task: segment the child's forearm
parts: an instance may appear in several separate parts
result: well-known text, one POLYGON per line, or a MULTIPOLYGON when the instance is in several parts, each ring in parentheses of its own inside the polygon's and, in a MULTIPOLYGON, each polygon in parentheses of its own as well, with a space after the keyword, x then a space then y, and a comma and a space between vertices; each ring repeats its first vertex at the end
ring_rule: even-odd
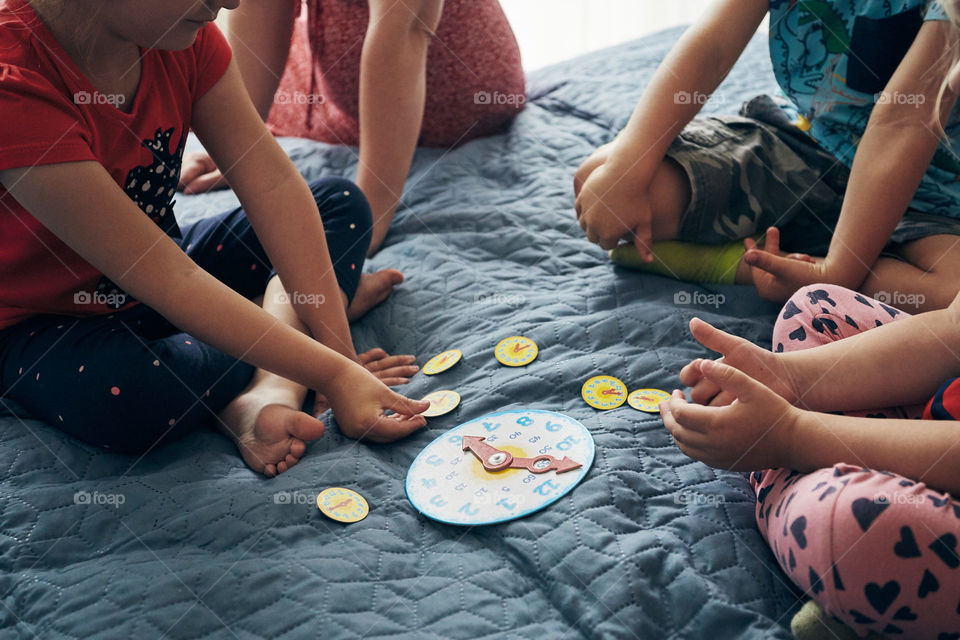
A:
POLYGON ((268 132, 245 94, 237 65, 233 62, 220 82, 195 105, 194 128, 201 141, 224 171, 271 262, 289 293, 298 315, 316 339, 347 357, 356 360, 340 290, 328 251, 323 225, 310 189, 282 148, 268 132))
POLYGON ((960 306, 905 318, 820 347, 777 355, 796 377, 800 395, 798 405, 815 411, 866 410, 925 403, 947 379, 960 375, 960 306))
POLYGON ((912 199, 932 159, 941 137, 940 119, 945 117, 956 98, 949 90, 945 93, 940 113, 936 109, 941 88, 951 65, 951 58, 942 54, 952 46, 949 22, 927 22, 923 26, 913 44, 881 94, 885 97, 874 108, 856 152, 840 218, 829 250, 825 266, 831 282, 856 289, 861 285, 912 199))
POLYGON ((660 165, 670 145, 683 129, 699 112, 705 100, 715 91, 742 53, 769 9, 768 3, 756 0, 724 0, 713 4, 705 17, 687 30, 658 68, 628 123, 615 140, 607 164, 638 181, 650 180, 660 165))
POLYGON ((267 120, 274 101, 274 97, 284 71, 289 52, 295 19, 295 10, 300 0, 245 0, 237 9, 223 13, 217 21, 231 45, 234 57, 240 69, 246 89, 262 119, 267 120))
POLYGON ((386 235, 401 196, 420 133, 426 96, 426 59, 432 31, 439 19, 441 1, 429 0, 422 9, 423 17, 402 3, 384 8, 371 2, 370 24, 362 50, 360 80, 360 156, 357 173, 357 183, 370 201, 373 218, 373 246, 377 247, 386 235))
POLYGON ((335 351, 353 360, 357 358, 343 304, 343 298, 329 254, 323 225, 310 189, 290 163, 286 179, 277 183, 273 189, 245 194, 243 186, 239 189, 246 213, 284 286, 299 317, 314 338, 335 351))
POLYGON ((352 361, 272 316, 255 304, 234 292, 198 267, 171 289, 163 299, 150 301, 152 306, 179 329, 236 358, 326 394, 349 367, 354 366, 352 361))
POLYGON ((952 421, 925 421, 850 417, 805 411, 800 413, 796 427, 788 466, 802 472, 807 472, 841 463, 854 464, 876 470, 890 471, 927 484, 935 489, 956 495, 960 489, 960 423, 952 421))
POLYGON ((825 266, 830 282, 857 290, 866 278, 911 201, 936 150, 939 138, 925 123, 901 120, 895 123, 876 122, 872 119, 857 150, 842 209, 826 260, 825 266))

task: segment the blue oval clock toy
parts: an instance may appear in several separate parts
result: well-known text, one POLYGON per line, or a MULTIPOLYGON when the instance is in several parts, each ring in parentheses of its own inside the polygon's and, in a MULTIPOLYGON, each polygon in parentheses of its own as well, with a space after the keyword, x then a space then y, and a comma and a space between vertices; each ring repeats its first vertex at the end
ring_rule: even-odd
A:
POLYGON ((406 481, 407 496, 415 508, 432 519, 449 524, 470 526, 500 523, 522 517, 548 506, 568 493, 585 477, 593 462, 596 449, 591 434, 580 422, 559 413, 537 410, 511 410, 486 415, 464 423, 442 434, 421 451, 410 466, 406 481))

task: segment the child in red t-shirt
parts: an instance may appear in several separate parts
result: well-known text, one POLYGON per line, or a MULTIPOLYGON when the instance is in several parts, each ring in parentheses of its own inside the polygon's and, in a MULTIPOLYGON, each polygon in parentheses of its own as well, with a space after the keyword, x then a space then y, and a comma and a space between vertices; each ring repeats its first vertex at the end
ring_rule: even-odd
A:
POLYGON ((0 0, 0 269, 0 403, 10 398, 35 416, 95 445, 138 452, 205 424, 211 417, 235 440, 246 463, 269 476, 285 471, 303 455, 306 441, 321 437, 324 424, 300 410, 309 388, 326 396, 344 434, 376 441, 393 440, 423 426, 426 403, 409 400, 387 388, 415 372, 412 356, 388 356, 381 350, 356 355, 347 323, 386 297, 402 277, 396 270, 360 275, 371 229, 370 209, 358 187, 342 179, 326 179, 308 185, 270 135, 249 100, 227 44, 212 22, 220 8, 234 9, 240 0, 141 0, 136 3, 72 2, 64 0, 0 0), (244 207, 180 230, 172 212, 185 140, 192 127, 222 168, 244 207), (262 308, 250 300, 263 296, 262 308))

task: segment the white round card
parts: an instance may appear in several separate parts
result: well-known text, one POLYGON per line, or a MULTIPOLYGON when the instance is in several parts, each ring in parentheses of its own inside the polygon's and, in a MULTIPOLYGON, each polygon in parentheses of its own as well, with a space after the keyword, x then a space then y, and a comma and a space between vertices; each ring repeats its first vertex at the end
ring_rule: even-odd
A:
POLYGON ((423 449, 410 466, 406 482, 407 495, 413 506, 428 517, 444 523, 469 526, 499 523, 522 517, 551 504, 568 493, 585 477, 593 462, 595 447, 591 434, 580 422, 559 413, 537 410, 513 410, 489 414, 462 424, 444 433, 423 449))

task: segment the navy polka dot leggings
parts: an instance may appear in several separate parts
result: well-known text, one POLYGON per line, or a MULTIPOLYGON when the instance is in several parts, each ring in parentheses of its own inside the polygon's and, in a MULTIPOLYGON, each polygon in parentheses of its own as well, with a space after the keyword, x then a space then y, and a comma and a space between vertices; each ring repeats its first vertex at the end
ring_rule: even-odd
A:
MULTIPOLYGON (((88 443, 128 453, 140 452, 204 426, 247 386, 255 369, 179 330, 148 306, 143 304, 111 314, 82 318, 49 315, 33 317, 0 332, 0 399, 13 400, 30 414, 88 443)), ((274 271, 242 208, 186 226, 178 243, 199 266, 242 295, 251 299, 262 295, 274 271)), ((351 181, 327 177, 310 184, 324 225, 326 238, 338 283, 350 300, 355 295, 371 235, 372 217, 366 198, 351 181)))

